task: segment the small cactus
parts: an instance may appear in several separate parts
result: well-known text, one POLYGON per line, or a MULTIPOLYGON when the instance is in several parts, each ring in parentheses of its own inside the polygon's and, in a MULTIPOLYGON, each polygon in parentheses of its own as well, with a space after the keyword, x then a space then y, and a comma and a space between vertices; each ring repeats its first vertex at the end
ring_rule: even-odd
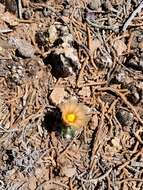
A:
POLYGON ((69 139, 69 138, 74 136, 76 130, 87 125, 89 119, 85 105, 78 103, 75 101, 74 101, 71 100, 64 103, 63 103, 59 106, 61 111, 62 117, 62 121, 64 125, 64 126, 61 127, 61 130, 62 136, 69 139))

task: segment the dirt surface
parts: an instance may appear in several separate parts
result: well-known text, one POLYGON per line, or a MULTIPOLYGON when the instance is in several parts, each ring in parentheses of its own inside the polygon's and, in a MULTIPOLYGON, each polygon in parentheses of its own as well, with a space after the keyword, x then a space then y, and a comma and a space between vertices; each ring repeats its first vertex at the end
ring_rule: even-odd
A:
POLYGON ((143 185, 143 1, 135 0, 70 0, 16 0, 0 0, 0 190, 89 190, 143 190, 143 185), (77 130, 73 138, 67 139, 62 136, 58 124, 61 119, 61 113, 58 105, 73 98, 87 107, 90 114, 89 123, 85 126, 77 130))

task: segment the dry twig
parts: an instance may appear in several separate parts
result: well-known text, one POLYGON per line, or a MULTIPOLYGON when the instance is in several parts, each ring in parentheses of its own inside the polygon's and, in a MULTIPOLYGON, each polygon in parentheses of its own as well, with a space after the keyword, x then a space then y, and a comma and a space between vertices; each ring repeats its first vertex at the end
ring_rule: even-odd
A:
POLYGON ((136 15, 138 13, 140 13, 143 7, 143 2, 142 0, 138 6, 129 17, 125 23, 124 22, 123 29, 121 30, 125 31, 126 31, 126 30, 136 15))

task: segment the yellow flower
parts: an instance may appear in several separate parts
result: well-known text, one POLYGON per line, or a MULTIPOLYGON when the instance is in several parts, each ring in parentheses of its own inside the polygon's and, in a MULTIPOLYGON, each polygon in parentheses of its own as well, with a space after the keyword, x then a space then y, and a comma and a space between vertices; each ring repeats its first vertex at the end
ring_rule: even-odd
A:
POLYGON ((69 100, 71 101, 68 101, 60 105, 60 109, 62 114, 62 119, 65 124, 66 125, 72 127, 76 129, 82 127, 86 125, 89 119, 88 114, 87 116, 87 111, 86 107, 82 104, 75 101, 69 100))

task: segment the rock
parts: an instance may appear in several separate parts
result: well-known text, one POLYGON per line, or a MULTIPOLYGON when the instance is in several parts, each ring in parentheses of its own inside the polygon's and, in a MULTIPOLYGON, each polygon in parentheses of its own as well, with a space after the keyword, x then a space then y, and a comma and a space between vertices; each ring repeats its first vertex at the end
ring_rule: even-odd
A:
POLYGON ((139 47, 142 52, 143 50, 143 40, 139 43, 139 47))
POLYGON ((43 31, 38 31, 35 36, 36 43, 37 43, 39 47, 45 46, 47 43, 47 39, 46 35, 47 37, 47 32, 43 31))
POLYGON ((31 190, 36 189, 37 185, 36 182, 37 180, 35 176, 31 176, 28 180, 28 184, 29 190, 31 190))
POLYGON ((121 140, 117 137, 114 137, 111 141, 112 145, 118 150, 121 150, 122 148, 120 141, 121 140))
POLYGON ((90 97, 91 94, 90 87, 86 86, 88 87, 83 87, 79 92, 78 94, 81 96, 86 97, 90 97))
POLYGON ((110 0, 106 0, 103 4, 102 7, 103 5, 103 9, 107 11, 108 10, 112 10, 113 8, 110 0))
POLYGON ((55 76, 57 78, 65 78, 72 75, 75 75, 78 71, 80 67, 80 65, 78 59, 77 54, 73 48, 72 47, 68 47, 66 48, 58 48, 51 52, 44 61, 46 65, 47 64, 50 64, 52 68, 51 73, 52 71, 53 76, 55 76))
POLYGON ((0 40, 0 60, 8 59, 12 59, 11 55, 12 47, 9 46, 6 41, 5 41, 1 39, 0 40))
POLYGON ((89 4, 89 8, 93 10, 98 10, 101 6, 101 0, 90 0, 89 4))
POLYGON ((30 10, 26 9, 22 14, 23 19, 28 20, 31 18, 32 14, 30 10))
POLYGON ((96 129, 99 123, 98 119, 98 115, 96 114, 94 114, 91 119, 92 123, 90 126, 91 129, 94 130, 96 129))
POLYGON ((16 1, 8 0, 5 1, 6 10, 7 10, 12 13, 16 13, 17 11, 17 5, 16 1))
POLYGON ((130 92, 127 97, 128 97, 128 99, 131 103, 135 104, 139 103, 140 99, 139 89, 135 86, 134 85, 130 85, 128 89, 129 89, 130 92))
POLYGON ((117 110, 116 116, 120 124, 124 126, 130 126, 134 123, 133 122, 134 117, 132 113, 128 111, 121 108, 121 110, 120 108, 118 112, 117 110))
POLYGON ((109 105, 111 105, 115 99, 115 96, 112 95, 108 93, 106 93, 102 95, 101 98, 102 101, 109 105))
POLYGON ((132 57, 128 60, 125 62, 125 66, 134 70, 139 71, 143 71, 143 64, 142 57, 141 55, 140 60, 136 57, 138 56, 134 56, 132 57))
POLYGON ((62 78, 68 77, 72 75, 76 75, 81 67, 81 65, 78 58, 77 49, 72 45, 75 44, 72 34, 70 34, 68 27, 59 22, 55 22, 54 25, 52 25, 50 29, 51 31, 49 34, 49 43, 50 41, 49 45, 51 45, 50 43, 53 43, 53 46, 52 46, 50 51, 46 58, 44 59, 44 63, 47 65, 51 65, 52 69, 51 71, 53 76, 55 76, 57 79, 61 77, 62 78), (52 33, 53 30, 54 36, 52 33), (58 37, 57 34, 57 30, 58 32, 58 37))
POLYGON ((120 69, 116 71, 111 75, 111 81, 110 82, 114 84, 122 84, 126 83, 127 80, 128 82, 128 76, 127 72, 126 72, 123 70, 120 69))
POLYGON ((62 168, 62 174, 66 176, 67 177, 73 177, 76 173, 76 168, 75 168, 71 166, 67 167, 69 166, 66 166, 62 168))
POLYGON ((92 54, 93 54, 94 58, 96 58, 96 53, 98 48, 100 48, 102 44, 101 45, 101 41, 97 38, 93 39, 91 39, 90 42, 89 46, 91 47, 89 47, 92 54))
POLYGON ((54 105, 56 105, 60 104, 63 100, 66 94, 65 89, 64 91, 64 87, 55 87, 51 94, 50 93, 50 97, 49 97, 51 101, 54 105))
POLYGON ((49 34, 49 41, 50 43, 54 43, 55 41, 58 37, 57 29, 56 29, 55 25, 51 25, 49 28, 48 32, 49 34))
POLYGON ((118 56, 123 55, 121 54, 127 50, 127 47, 125 43, 121 40, 116 40, 113 45, 118 55, 118 56))
POLYGON ((13 85, 12 86, 16 84, 17 85, 21 85, 23 82, 26 76, 25 68, 24 67, 22 62, 20 63, 12 61, 10 61, 7 66, 8 67, 10 72, 9 72, 8 76, 8 80, 9 84, 13 85))
POLYGON ((11 37, 9 40, 9 44, 16 47, 17 50, 20 56, 27 58, 32 58, 34 56, 35 50, 32 45, 28 42, 26 40, 14 37, 11 37))

